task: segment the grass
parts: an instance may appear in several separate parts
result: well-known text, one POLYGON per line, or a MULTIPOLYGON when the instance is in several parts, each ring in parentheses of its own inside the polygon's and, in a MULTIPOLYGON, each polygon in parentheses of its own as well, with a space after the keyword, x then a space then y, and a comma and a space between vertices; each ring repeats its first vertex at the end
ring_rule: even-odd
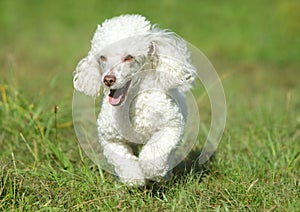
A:
MULTIPOLYGON (((299 60, 299 9, 300 4, 296 1, 259 1, 243 2, 232 0, 228 2, 209 1, 205 3, 191 0, 184 4, 172 0, 156 1, 86 1, 37 1, 33 0, 25 2, 4 0, 0 2, 0 150, 0 211, 59 211, 63 210, 80 211, 98 210, 103 211, 196 211, 225 211, 229 210, 272 211, 298 211, 300 207, 300 109, 299 60), (216 155, 205 171, 191 170, 161 185, 142 188, 128 188, 95 165, 85 155, 79 146, 73 129, 71 105, 72 93, 72 72, 78 60, 86 54, 91 36, 97 24, 106 18, 118 14, 135 12, 145 14, 149 19, 165 28, 170 28, 198 47, 211 59, 220 75, 224 76, 223 83, 226 92, 228 112, 227 125, 216 155), (58 112, 54 113, 54 105, 58 105, 58 112)), ((205 116, 207 106, 198 101, 205 116)))

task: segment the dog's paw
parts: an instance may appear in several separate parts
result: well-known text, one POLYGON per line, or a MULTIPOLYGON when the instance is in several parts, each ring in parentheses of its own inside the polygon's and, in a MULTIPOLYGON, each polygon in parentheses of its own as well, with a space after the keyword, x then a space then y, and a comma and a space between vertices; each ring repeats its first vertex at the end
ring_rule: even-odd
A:
POLYGON ((160 159, 154 161, 152 160, 145 160, 141 159, 139 162, 141 168, 144 175, 147 179, 153 179, 156 181, 160 181, 156 179, 160 179, 166 176, 168 172, 169 168, 168 164, 164 160, 160 159))
POLYGON ((137 178, 133 179, 135 178, 120 177, 121 182, 122 182, 127 185, 133 187, 144 186, 146 182, 147 181, 143 178, 137 178))
POLYGON ((141 186, 145 185, 146 180, 142 171, 140 168, 138 163, 136 163, 134 167, 134 168, 129 166, 121 167, 123 168, 122 172, 119 172, 118 175, 119 179, 125 184, 129 186, 141 186))

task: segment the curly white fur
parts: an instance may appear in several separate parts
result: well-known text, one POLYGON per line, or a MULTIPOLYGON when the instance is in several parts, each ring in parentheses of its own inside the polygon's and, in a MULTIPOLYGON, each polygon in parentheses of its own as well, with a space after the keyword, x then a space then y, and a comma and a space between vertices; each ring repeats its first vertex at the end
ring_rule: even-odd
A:
POLYGON ((159 29, 156 25, 152 25, 142 15, 123 15, 105 21, 102 25, 98 26, 91 43, 91 49, 86 57, 79 62, 74 73, 74 89, 93 97, 99 95, 101 84, 105 88, 100 112, 98 118, 99 141, 103 148, 103 153, 106 157, 108 162, 113 166, 116 174, 124 182, 130 185, 143 185, 147 179, 156 180, 166 176, 168 171, 173 168, 173 153, 181 142, 184 130, 186 115, 185 92, 190 89, 195 75, 195 70, 190 61, 190 56, 185 41, 174 33, 159 29), (133 151, 133 146, 140 146, 140 151, 137 153, 133 151))

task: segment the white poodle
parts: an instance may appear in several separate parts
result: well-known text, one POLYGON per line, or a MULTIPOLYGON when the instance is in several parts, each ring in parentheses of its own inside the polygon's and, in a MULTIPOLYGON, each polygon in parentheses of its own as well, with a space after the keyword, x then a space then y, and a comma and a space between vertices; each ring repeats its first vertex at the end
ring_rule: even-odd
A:
POLYGON ((74 86, 76 90, 96 98, 99 94, 101 84, 104 88, 104 91, 100 113, 97 120, 99 136, 99 140, 108 163, 112 165, 116 175, 125 183, 131 185, 144 185, 148 179, 158 181, 165 176, 176 164, 176 150, 181 143, 184 132, 187 112, 185 101, 185 92, 189 90, 197 72, 190 62, 190 56, 185 41, 174 33, 159 29, 156 25, 152 25, 141 15, 123 15, 107 20, 98 27, 91 42, 91 48, 87 56, 79 62, 74 73, 74 86))

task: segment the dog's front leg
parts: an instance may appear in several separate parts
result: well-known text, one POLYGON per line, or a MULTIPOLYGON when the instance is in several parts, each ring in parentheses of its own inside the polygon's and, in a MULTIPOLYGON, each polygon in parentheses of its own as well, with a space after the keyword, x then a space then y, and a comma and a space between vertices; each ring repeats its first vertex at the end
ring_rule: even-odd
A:
POLYGON ((131 186, 140 185, 144 185, 145 183, 145 179, 142 171, 139 164, 138 158, 134 155, 133 154, 130 148, 126 145, 120 142, 112 142, 102 141, 101 144, 102 145, 104 154, 108 161, 113 167, 116 174, 120 179, 123 182, 131 186))
POLYGON ((143 172, 147 179, 156 180, 167 175, 168 171, 173 168, 173 162, 174 156, 172 154, 182 139, 182 129, 175 127, 169 127, 161 130, 155 133, 154 134, 140 152, 139 157, 139 162, 143 172))

